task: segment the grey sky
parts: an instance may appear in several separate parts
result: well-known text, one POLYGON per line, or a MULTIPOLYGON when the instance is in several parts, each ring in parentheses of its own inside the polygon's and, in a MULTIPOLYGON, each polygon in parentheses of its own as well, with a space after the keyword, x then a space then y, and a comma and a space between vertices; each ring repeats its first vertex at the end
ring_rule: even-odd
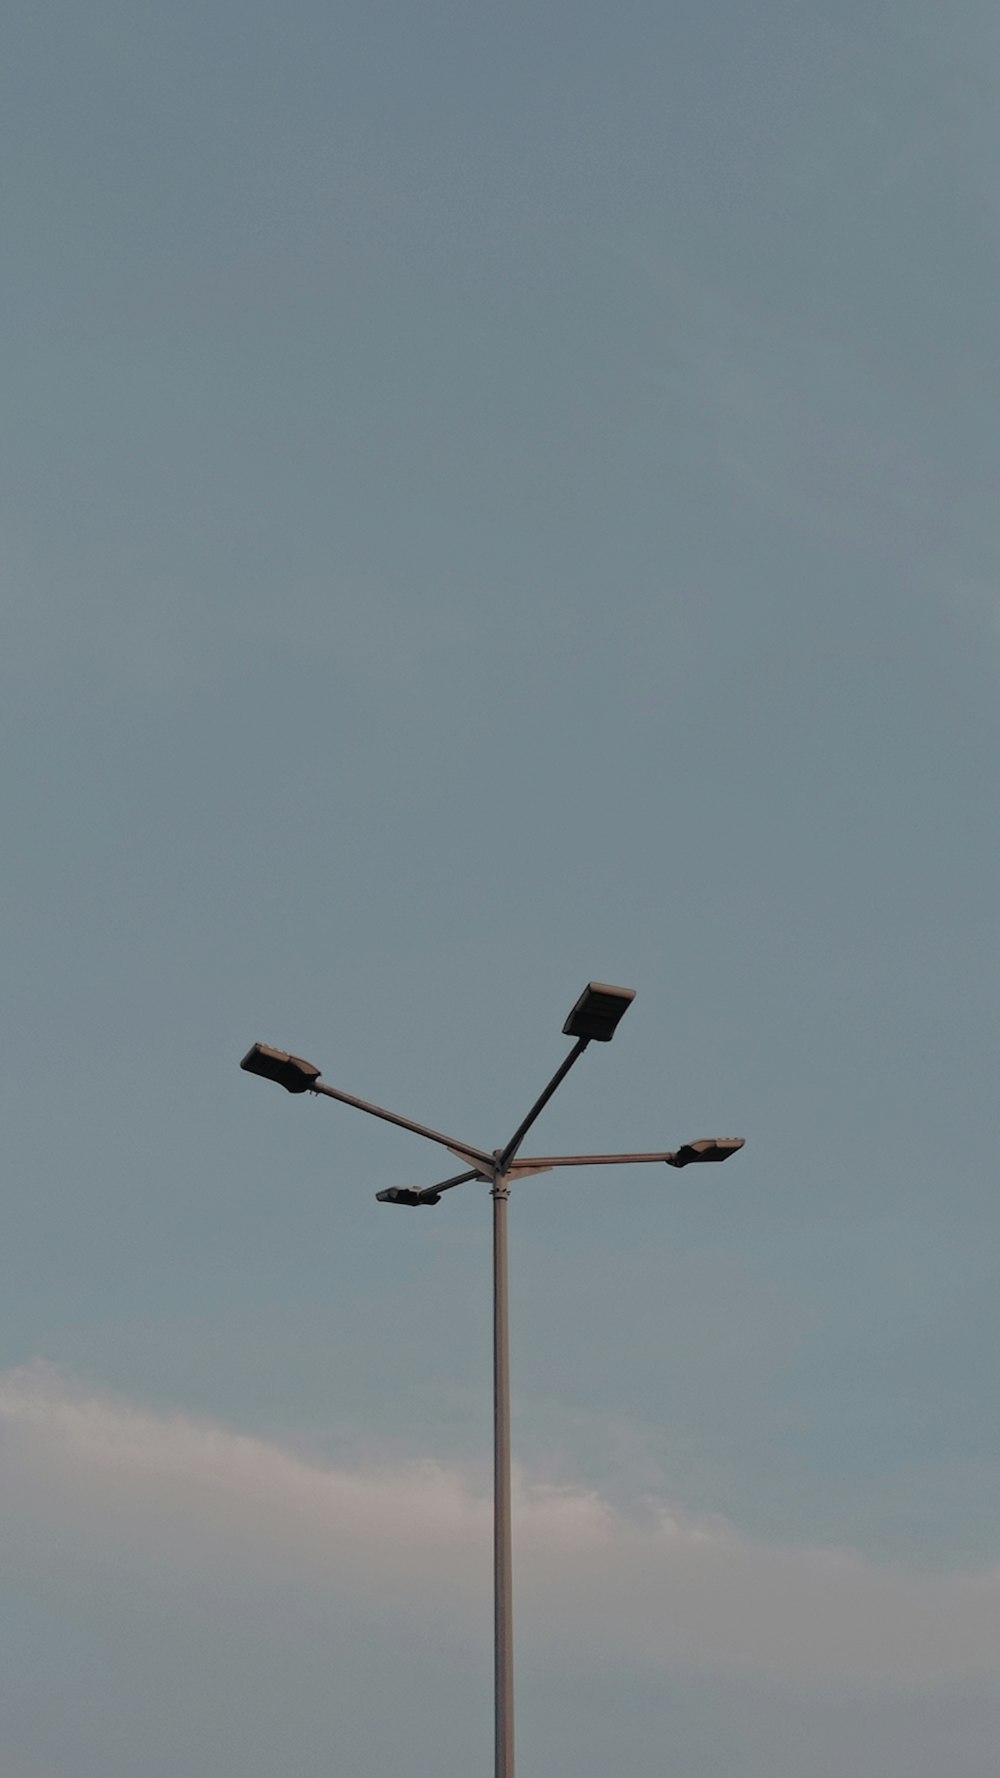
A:
POLYGON ((553 1778, 765 1778, 984 1778, 995 1769, 997 1648, 996 1171, 998 589, 996 17, 983 5, 805 6, 520 5, 486 18, 463 6, 62 5, 14 8, 3 65, 5 411, 2 522, 7 1186, 0 1393, 10 1587, 0 1627, 11 1684, 0 1742, 12 1778, 227 1778, 464 1774, 489 1751, 487 1203, 472 1191, 415 1220, 375 1205, 376 1189, 438 1177, 435 1151, 337 1106, 291 1101, 236 1069, 255 1037, 305 1053, 336 1083, 488 1146, 504 1139, 562 1052, 561 1020, 590 976, 638 989, 614 1045, 588 1055, 540 1124, 545 1148, 660 1147, 713 1131, 745 1134, 747 1151, 716 1176, 552 1175, 519 1187, 512 1208, 515 1442, 524 1485, 519 1592, 521 1768, 553 1778), (258 1468, 322 1504, 287 1539, 280 1487, 256 1498, 258 1468), (407 1544, 397 1509, 419 1473, 444 1491, 418 1512, 407 1544), (797 1611, 837 1630, 801 1661, 797 1611), (576 1547, 545 1505, 604 1527, 576 1547))

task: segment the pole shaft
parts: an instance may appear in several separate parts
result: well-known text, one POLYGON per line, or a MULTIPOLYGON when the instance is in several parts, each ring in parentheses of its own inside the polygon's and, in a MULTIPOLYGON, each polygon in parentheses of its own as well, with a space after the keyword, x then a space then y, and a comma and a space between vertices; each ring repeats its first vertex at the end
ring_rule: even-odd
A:
POLYGON ((494 1377, 494 1611, 495 1653, 495 1778, 514 1778, 514 1733, 511 1516, 510 1421, 507 1236, 508 1185, 502 1177, 493 1182, 494 1377))

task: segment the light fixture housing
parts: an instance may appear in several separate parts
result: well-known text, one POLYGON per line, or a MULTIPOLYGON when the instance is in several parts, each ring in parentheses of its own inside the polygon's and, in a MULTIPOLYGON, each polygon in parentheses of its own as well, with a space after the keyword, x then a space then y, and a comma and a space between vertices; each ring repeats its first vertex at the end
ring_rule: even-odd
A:
POLYGON ((291 1093, 302 1093, 311 1089, 322 1071, 304 1059, 256 1042, 240 1062, 241 1069, 271 1080, 283 1086, 291 1093))
POLYGON ((410 1206, 418 1206, 422 1204, 435 1204, 440 1201, 439 1196, 429 1189, 422 1191, 412 1188, 397 1188, 393 1187, 376 1193, 377 1201, 395 1204, 402 1204, 410 1206))
POLYGON ((667 1157, 666 1163, 677 1169, 693 1163, 716 1162, 724 1161, 743 1147, 745 1142, 744 1138, 716 1138, 701 1140, 684 1145, 672 1155, 667 1157))
POLYGON ((609 1042, 613 1036, 619 1022, 635 997, 635 990, 593 982, 588 984, 569 1014, 563 1028, 563 1034, 588 1041, 609 1042))

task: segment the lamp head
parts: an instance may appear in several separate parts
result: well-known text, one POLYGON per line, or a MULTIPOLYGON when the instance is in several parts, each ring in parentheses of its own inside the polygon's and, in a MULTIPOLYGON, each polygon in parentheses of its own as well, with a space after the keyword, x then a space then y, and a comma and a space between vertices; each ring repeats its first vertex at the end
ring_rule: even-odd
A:
POLYGON ((620 1020, 635 997, 635 991, 600 983, 589 983, 569 1014, 563 1028, 563 1034, 581 1039, 607 1042, 611 1040, 620 1020))
POLYGON ((256 1042, 240 1062, 241 1069, 271 1080, 283 1086, 291 1093, 302 1093, 308 1091, 319 1077, 321 1071, 307 1060, 256 1042))
POLYGON ((672 1155, 667 1158, 667 1164, 679 1168, 695 1163, 724 1161, 743 1147, 745 1142, 744 1138, 717 1138, 701 1140, 684 1145, 672 1155))

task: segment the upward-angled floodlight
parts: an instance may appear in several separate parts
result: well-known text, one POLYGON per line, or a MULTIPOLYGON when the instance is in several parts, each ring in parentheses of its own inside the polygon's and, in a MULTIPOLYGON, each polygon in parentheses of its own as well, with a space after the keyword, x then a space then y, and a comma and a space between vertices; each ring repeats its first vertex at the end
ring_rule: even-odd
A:
POLYGON ((517 1157, 524 1137, 590 1041, 609 1042, 635 994, 632 990, 590 982, 575 1005, 562 1030, 577 1041, 505 1146, 488 1152, 325 1084, 312 1064, 286 1052, 256 1043, 241 1063, 243 1069, 275 1081, 294 1093, 313 1092, 352 1106, 446 1147, 467 1169, 427 1187, 391 1187, 376 1194, 381 1202, 414 1207, 439 1204, 442 1194, 476 1179, 489 1185, 493 1204, 494 1504, 495 1778, 514 1778, 510 1448, 509 1443, 509 1368, 507 1254, 507 1206, 511 1181, 544 1173, 554 1168, 660 1162, 679 1169, 694 1162, 722 1162, 744 1145, 741 1138, 714 1138, 687 1144, 672 1152, 517 1157))
POLYGON ((282 1085, 291 1093, 301 1093, 311 1090, 321 1071, 304 1059, 256 1042, 242 1060, 240 1065, 243 1070, 256 1074, 282 1085))
POLYGON ((569 1014, 563 1028, 563 1034, 581 1039, 606 1042, 611 1040, 619 1023, 635 996, 635 991, 599 983, 589 983, 569 1014))

